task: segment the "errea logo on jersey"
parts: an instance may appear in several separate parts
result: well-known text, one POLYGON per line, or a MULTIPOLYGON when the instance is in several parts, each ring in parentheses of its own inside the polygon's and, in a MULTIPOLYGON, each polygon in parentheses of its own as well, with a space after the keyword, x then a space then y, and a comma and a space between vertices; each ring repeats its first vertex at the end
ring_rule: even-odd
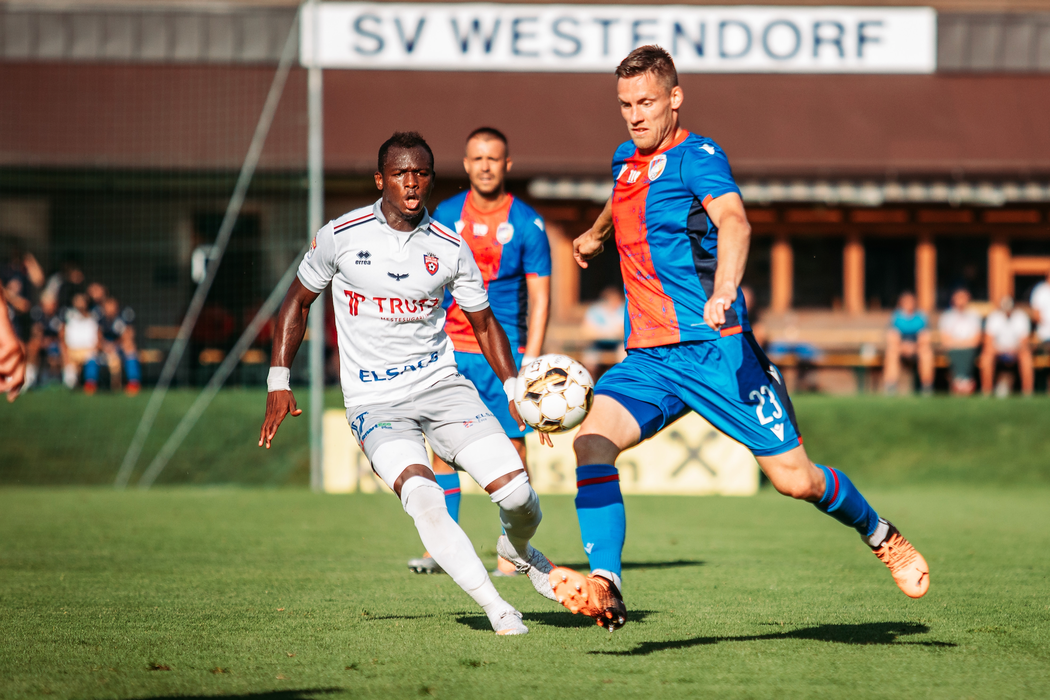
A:
POLYGON ((699 147, 710 155, 715 155, 715 150, 713 146, 709 144, 703 144, 699 147))

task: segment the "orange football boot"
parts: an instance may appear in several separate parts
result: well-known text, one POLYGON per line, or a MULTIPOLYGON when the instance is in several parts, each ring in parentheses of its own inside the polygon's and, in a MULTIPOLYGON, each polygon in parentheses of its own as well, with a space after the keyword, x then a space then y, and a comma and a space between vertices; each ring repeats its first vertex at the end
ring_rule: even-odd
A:
POLYGON ((614 583, 600 576, 587 576, 566 567, 555 567, 550 572, 549 579, 557 601, 570 610, 573 614, 580 613, 595 619, 598 625, 612 632, 626 624, 627 610, 620 593, 614 583))
POLYGON ((494 576, 501 577, 514 577, 518 575, 517 569, 513 563, 501 556, 498 556, 497 561, 497 566, 495 570, 490 573, 494 576))
POLYGON ((873 549, 874 554, 889 568, 898 587, 910 598, 921 598, 929 589, 929 566, 923 557, 897 529, 892 523, 888 523, 889 532, 882 545, 873 549))

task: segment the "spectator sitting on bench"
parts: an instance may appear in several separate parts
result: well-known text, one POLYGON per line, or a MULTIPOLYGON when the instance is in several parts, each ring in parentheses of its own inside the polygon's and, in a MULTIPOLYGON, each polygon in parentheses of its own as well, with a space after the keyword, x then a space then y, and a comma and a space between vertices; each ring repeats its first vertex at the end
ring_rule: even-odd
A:
POLYGON ((616 361, 621 361, 626 355, 624 348, 624 295, 621 288, 611 285, 603 289, 598 299, 589 305, 585 312, 582 330, 585 338, 591 341, 589 348, 583 352, 582 362, 594 380, 598 380, 602 353, 612 351, 616 352, 616 361))
POLYGON ((134 319, 134 311, 129 307, 121 308, 116 298, 108 296, 102 301, 100 310, 97 314, 101 335, 101 353, 105 357, 110 373, 112 390, 116 391, 120 389, 122 372, 127 376, 126 393, 130 396, 137 395, 141 386, 141 375, 132 323, 134 319))
POLYGON ((49 376, 58 377, 63 365, 63 348, 60 340, 63 326, 56 295, 46 291, 41 295, 39 305, 34 307, 31 312, 32 326, 26 352, 27 360, 26 377, 23 390, 27 390, 36 384, 40 377, 42 361, 49 376))
POLYGON ((74 389, 78 383, 81 367, 84 375, 84 393, 89 395, 94 394, 97 388, 99 370, 96 358, 99 348, 100 333, 97 319, 89 310, 89 301, 86 292, 78 292, 72 296, 71 305, 64 314, 64 322, 60 337, 64 349, 63 356, 63 380, 68 388, 74 389))
POLYGON ((986 397, 991 395, 994 387, 998 396, 1003 397, 1008 396, 1012 387, 1012 377, 1006 378, 995 386, 996 370, 1002 367, 1016 367, 1020 379, 1022 391, 1026 396, 1032 394, 1034 386, 1034 374, 1033 359, 1029 336, 1031 332, 1030 319, 1024 311, 1014 307, 1013 299, 1009 296, 1005 296, 1000 300, 999 308, 991 312, 985 320, 985 331, 984 346, 980 360, 982 391, 986 397))
POLYGON ((972 394, 976 387, 975 376, 975 363, 982 343, 982 320, 980 314, 969 308, 971 296, 966 288, 957 288, 951 296, 951 307, 940 316, 938 327, 940 332, 940 342, 950 361, 951 373, 951 393, 965 397, 972 394))
POLYGON ((1036 285, 1031 294, 1030 303, 1032 319, 1037 325, 1035 333, 1036 337, 1037 347, 1033 349, 1033 354, 1050 355, 1050 272, 1045 280, 1036 285))
POLYGON ((897 307, 892 317, 890 327, 887 332, 887 341, 884 364, 884 391, 888 394, 896 394, 900 379, 902 358, 917 361, 919 377, 924 395, 931 394, 934 376, 934 354, 926 315, 917 309, 917 301, 913 292, 906 291, 900 295, 897 307))

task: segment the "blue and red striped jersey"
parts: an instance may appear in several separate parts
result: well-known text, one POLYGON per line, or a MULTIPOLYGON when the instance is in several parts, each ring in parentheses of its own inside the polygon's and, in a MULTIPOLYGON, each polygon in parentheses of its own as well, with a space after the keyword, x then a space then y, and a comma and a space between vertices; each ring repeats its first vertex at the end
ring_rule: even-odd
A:
POLYGON ((726 323, 720 334, 703 322, 703 308, 713 289, 717 260, 718 231, 704 209, 708 201, 728 193, 739 193, 725 153, 713 140, 683 130, 669 149, 641 156, 631 140, 617 148, 613 162, 614 188, 612 198, 612 212, 627 302, 625 332, 627 348, 655 347, 687 341, 706 340, 750 330, 742 293, 726 313, 726 323))
MULTIPOLYGON (((440 223, 457 231, 470 248, 481 271, 489 296, 489 302, 495 316, 506 332, 512 348, 522 350, 527 338, 528 310, 526 276, 547 277, 551 272, 551 255, 543 218, 531 207, 509 194, 501 208, 488 212, 481 212, 473 205, 469 189, 439 204, 431 216, 440 223)), ((445 329, 458 352, 481 353, 470 324, 451 296, 446 294, 445 303, 447 314, 445 329)))

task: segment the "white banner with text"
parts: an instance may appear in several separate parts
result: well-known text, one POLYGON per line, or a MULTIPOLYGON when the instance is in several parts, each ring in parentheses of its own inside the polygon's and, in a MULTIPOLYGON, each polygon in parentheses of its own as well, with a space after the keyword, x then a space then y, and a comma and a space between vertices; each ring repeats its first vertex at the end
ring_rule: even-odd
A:
MULTIPOLYGON (((622 453, 617 461, 622 492, 628 494, 671 495, 754 495, 759 489, 758 463, 746 448, 718 431, 697 414, 691 412, 649 440, 622 453)), ((324 490, 329 493, 374 492, 387 490, 358 446, 346 421, 345 410, 329 409, 324 412, 323 480, 324 490)), ((535 433, 526 436, 529 469, 534 487, 539 494, 576 494, 575 468, 576 463, 572 445, 575 431, 567 433, 552 435, 554 448, 543 447, 535 433)), ((463 493, 485 493, 467 474, 460 474, 463 493)))
POLYGON ((936 66, 936 12, 930 7, 805 7, 630 5, 444 4, 330 2, 305 9, 301 30, 300 55, 301 63, 325 68, 406 70, 550 72, 611 72, 629 52, 640 45, 657 44, 671 52, 680 73, 932 73, 936 66))

